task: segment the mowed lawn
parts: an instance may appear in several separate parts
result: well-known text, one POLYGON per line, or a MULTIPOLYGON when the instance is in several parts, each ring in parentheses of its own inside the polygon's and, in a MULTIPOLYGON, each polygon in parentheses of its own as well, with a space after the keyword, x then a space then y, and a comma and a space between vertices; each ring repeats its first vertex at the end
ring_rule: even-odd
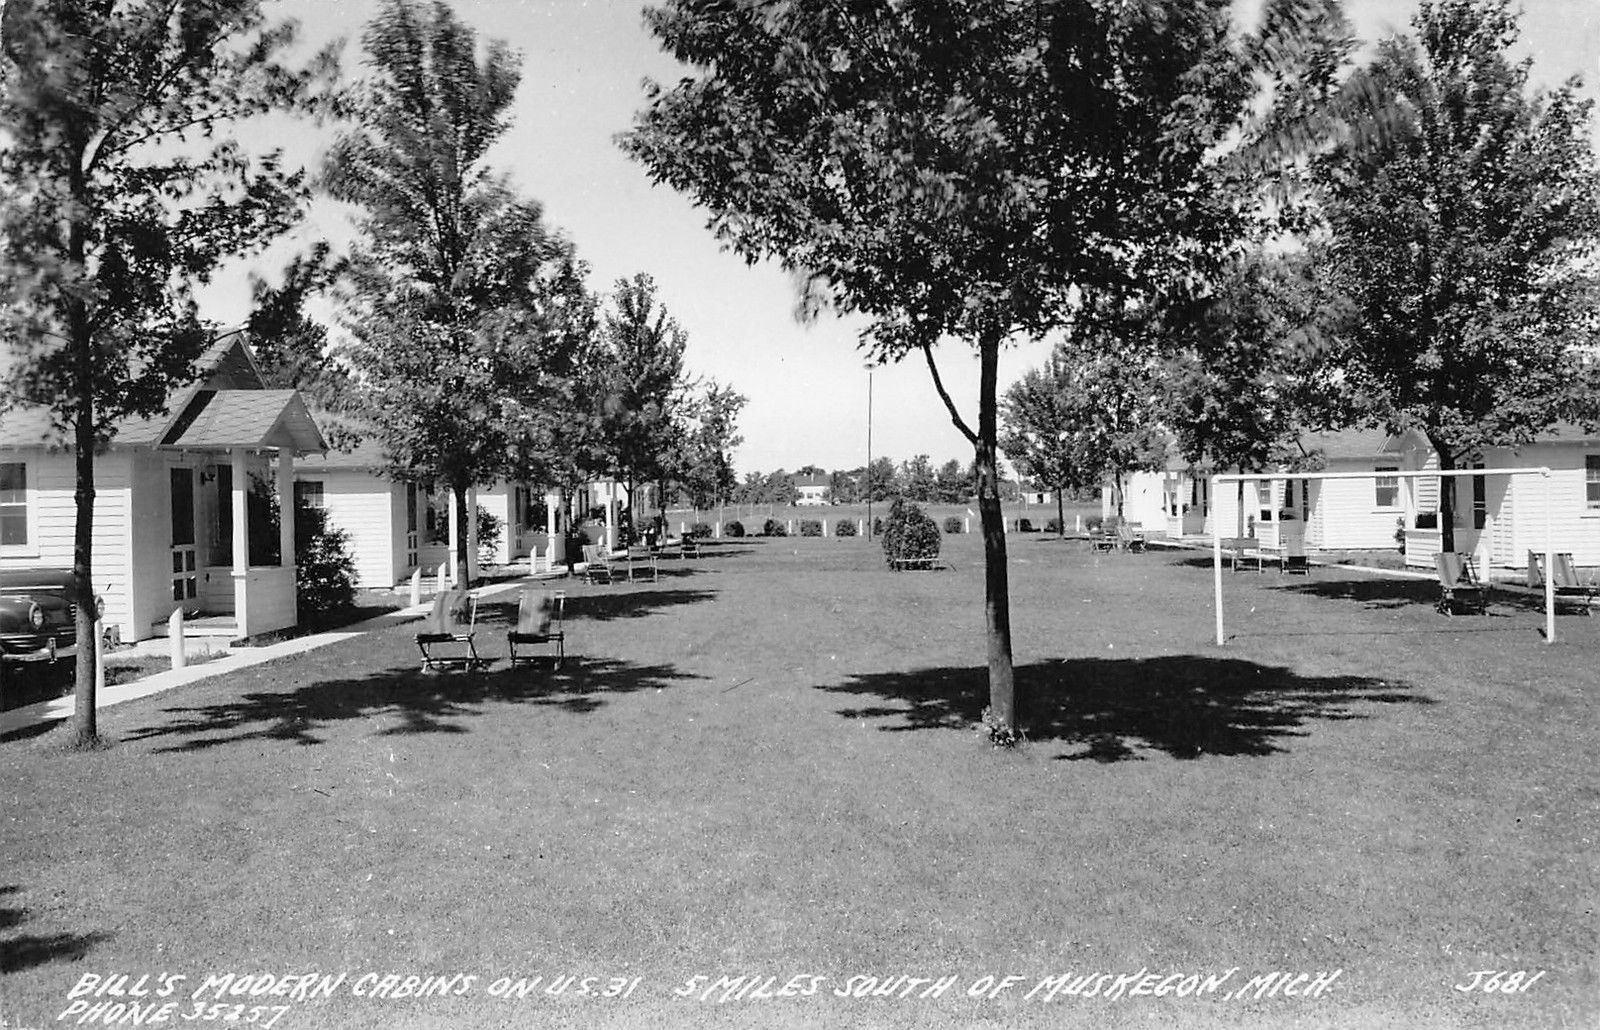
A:
MULTIPOLYGON (((173 976, 169 1025, 316 1027, 1255 1027, 1592 1027, 1597 1019, 1600 619, 1562 615, 1554 647, 1542 641, 1542 613, 1502 598, 1488 617, 1439 617, 1430 584, 1317 572, 1308 578, 1228 574, 1229 645, 1214 646, 1209 554, 1093 555, 1078 544, 1032 535, 1009 537, 1014 651, 1031 737, 1018 751, 992 751, 973 730, 986 699, 979 539, 946 538, 952 570, 893 574, 865 540, 723 540, 698 561, 667 562, 657 584, 569 584, 568 663, 562 668, 422 676, 416 671, 413 623, 104 711, 105 751, 71 753, 55 731, 0 744, 4 810, 0 847, 0 1016, 8 1027, 80 1026, 72 1001, 150 1004, 154 998, 68 997, 87 975, 173 976), (225 997, 242 1009, 207 1009, 192 998, 209 976, 345 974, 328 998, 225 997), (1526 971, 1515 994, 1462 991, 1481 970, 1526 971), (1280 971, 1286 991, 1244 983, 1280 971), (496 997, 520 978, 528 997, 496 997), (1039 981, 1069 973, 1053 997, 1039 981)), ((485 649, 501 655, 514 597, 485 607, 485 649)))

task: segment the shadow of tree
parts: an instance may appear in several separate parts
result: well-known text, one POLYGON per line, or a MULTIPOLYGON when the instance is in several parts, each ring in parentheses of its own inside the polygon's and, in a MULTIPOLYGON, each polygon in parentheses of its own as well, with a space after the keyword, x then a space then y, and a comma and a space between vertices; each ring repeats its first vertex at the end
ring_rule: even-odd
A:
MULTIPOLYGON (((1282 590, 1325 599, 1352 600, 1374 609, 1390 609, 1413 605, 1435 606, 1440 598, 1440 587, 1436 581, 1413 579, 1374 578, 1370 579, 1315 580, 1271 585, 1268 589, 1282 590)), ((1522 612, 1543 610, 1543 597, 1516 590, 1490 588, 1488 617, 1509 617, 1508 609, 1522 612)))
POLYGON ((29 919, 28 910, 10 897, 20 893, 20 888, 14 885, 0 886, 0 931, 7 935, 0 939, 0 974, 12 973, 55 961, 75 961, 83 958, 91 948, 110 939, 110 934, 98 931, 88 934, 10 935, 10 931, 29 919))
MULTIPOLYGON (((676 588, 658 588, 651 584, 636 584, 633 589, 569 596, 567 600, 568 618, 600 621, 647 616, 663 608, 712 600, 717 594, 712 590, 676 588)), ((515 619, 515 604, 510 605, 511 619, 515 619)))
MULTIPOLYGON (((1362 677, 1303 677, 1290 670, 1237 659, 1182 655, 1139 659, 1056 659, 1015 669, 1022 724, 1032 741, 1060 741, 1083 749, 1060 758, 1109 762, 1139 757, 1136 748, 1154 749, 1184 760, 1206 755, 1263 756, 1283 751, 1283 738, 1304 735, 1307 721, 1367 718, 1361 709, 1372 704, 1432 704, 1431 698, 1397 689, 1394 684, 1362 677)), ((880 729, 894 731, 969 727, 978 723, 988 700, 987 668, 981 666, 860 675, 840 685, 819 687, 828 692, 874 695, 890 703, 839 710, 842 717, 889 719, 880 729)))
POLYGON ((482 714, 485 704, 507 702, 551 707, 579 715, 597 710, 614 697, 702 678, 667 665, 638 665, 618 660, 567 655, 559 670, 549 662, 476 671, 423 672, 415 668, 393 668, 354 678, 321 681, 283 692, 256 692, 212 704, 162 709, 169 720, 132 731, 124 739, 180 738, 160 752, 194 752, 250 740, 280 740, 308 746, 324 743, 316 732, 328 723, 387 715, 399 718, 399 724, 384 730, 381 736, 432 733, 461 734, 469 732, 467 721, 482 714))

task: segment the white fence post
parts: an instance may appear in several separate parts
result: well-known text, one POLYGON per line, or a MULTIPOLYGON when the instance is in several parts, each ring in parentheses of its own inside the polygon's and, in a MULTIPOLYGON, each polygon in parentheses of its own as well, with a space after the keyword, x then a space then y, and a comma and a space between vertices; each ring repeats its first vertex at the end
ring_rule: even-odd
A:
POLYGON ((173 611, 168 621, 168 630, 171 664, 172 669, 183 669, 186 665, 186 655, 184 643, 183 613, 181 608, 173 611))
POLYGON ((409 604, 412 608, 421 604, 421 569, 419 566, 413 573, 410 582, 409 604))
POLYGON ((448 578, 451 563, 447 561, 441 563, 437 570, 437 583, 436 592, 441 593, 445 592, 447 588, 448 578))

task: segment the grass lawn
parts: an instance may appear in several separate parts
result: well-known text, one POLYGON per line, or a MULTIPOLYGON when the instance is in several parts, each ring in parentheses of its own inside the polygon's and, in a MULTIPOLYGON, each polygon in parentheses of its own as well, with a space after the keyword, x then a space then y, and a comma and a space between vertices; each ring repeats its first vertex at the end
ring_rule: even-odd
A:
MULTIPOLYGON (((418 674, 408 625, 111 708, 100 715, 108 749, 73 754, 55 731, 1 744, 0 1026, 79 1026, 69 993, 87 975, 175 976, 171 1023, 226 1022, 191 997, 210 975, 345 976, 326 999, 239 995, 239 1024, 287 1027, 1592 1027, 1599 1012, 1596 848, 1600 814, 1595 687, 1600 619, 1561 616, 1555 647, 1541 641, 1542 613, 1508 598, 1485 617, 1439 617, 1431 585, 1318 570, 1311 578, 1228 575, 1229 645, 1213 646, 1209 554, 1100 555, 1043 535, 1010 537, 1013 636, 1031 740, 1016 752, 989 750, 972 729, 985 700, 980 539, 946 538, 951 571, 891 573, 864 540, 724 540, 697 561, 666 562, 657 584, 569 584, 568 661, 562 669, 418 674), (1516 994, 1461 991, 1479 970, 1527 971, 1516 994), (372 985, 392 974, 390 994, 413 994, 423 976, 445 996, 373 997, 372 985), (1238 988, 1281 971, 1289 992, 1238 988), (496 997, 506 985, 542 977, 527 998, 496 997), (1034 987, 1057 974, 1092 997, 1034 987), (1234 971, 1212 992, 1192 985, 1234 971)), ((501 655, 515 597, 482 608, 484 649, 501 655)))

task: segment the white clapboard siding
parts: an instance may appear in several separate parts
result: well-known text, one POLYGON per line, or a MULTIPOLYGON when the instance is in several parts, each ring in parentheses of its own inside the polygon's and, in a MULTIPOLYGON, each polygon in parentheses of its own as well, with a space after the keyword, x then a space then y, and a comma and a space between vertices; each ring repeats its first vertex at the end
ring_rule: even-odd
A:
MULTIPOLYGON (((396 553, 393 494, 404 489, 385 478, 360 470, 328 469, 295 473, 297 482, 320 482, 323 487, 322 500, 331 526, 344 530, 348 536, 348 549, 355 561, 358 587, 364 589, 389 588, 401 577, 399 566, 403 561, 403 552, 396 553)), ((400 527, 403 542, 403 522, 400 527)))
MULTIPOLYGON (((1545 466, 1551 468, 1551 532, 1556 552, 1571 552, 1578 566, 1600 566, 1600 509, 1587 509, 1584 472, 1584 448, 1573 445, 1537 444, 1524 447, 1515 455, 1492 452, 1491 459, 1494 465, 1545 466)), ((1545 546, 1546 484, 1539 476, 1517 476, 1510 487, 1514 512, 1511 560, 1508 564, 1519 565, 1525 562, 1527 550, 1541 551, 1545 546)))

